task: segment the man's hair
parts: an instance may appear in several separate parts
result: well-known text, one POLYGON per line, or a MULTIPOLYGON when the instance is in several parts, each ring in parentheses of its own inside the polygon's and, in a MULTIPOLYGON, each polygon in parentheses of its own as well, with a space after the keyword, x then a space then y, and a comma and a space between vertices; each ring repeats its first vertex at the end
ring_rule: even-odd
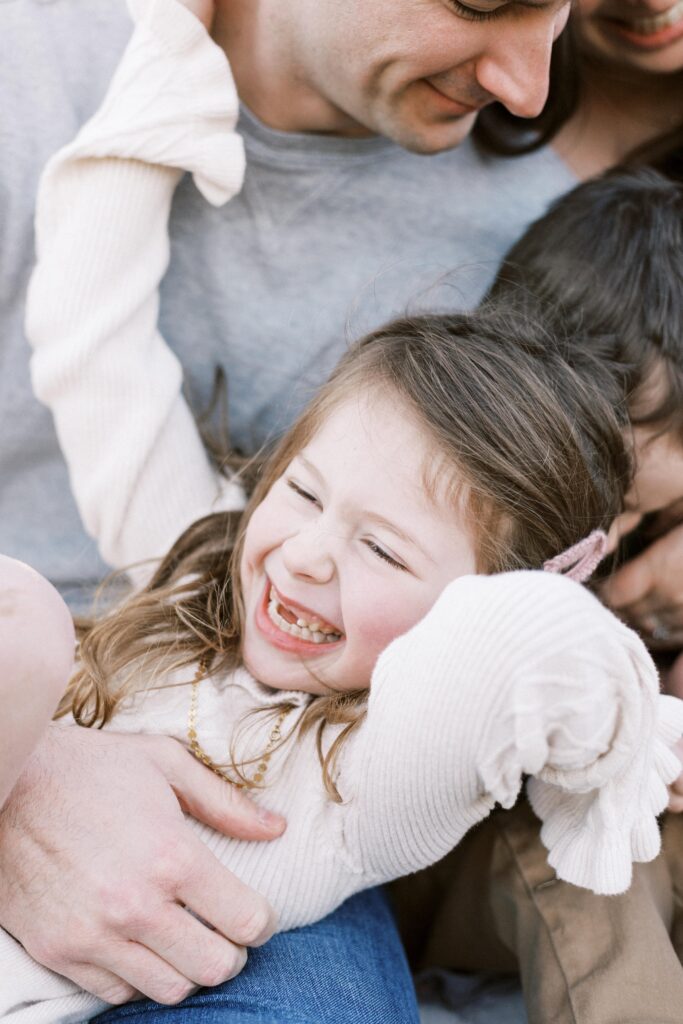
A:
POLYGON ((632 422, 667 431, 675 430, 683 440, 683 187, 648 168, 615 171, 581 185, 554 203, 549 212, 534 223, 508 253, 488 294, 491 301, 503 303, 543 320, 552 338, 565 338, 565 353, 571 345, 575 363, 586 353, 599 358, 612 374, 614 388, 628 401, 632 422))

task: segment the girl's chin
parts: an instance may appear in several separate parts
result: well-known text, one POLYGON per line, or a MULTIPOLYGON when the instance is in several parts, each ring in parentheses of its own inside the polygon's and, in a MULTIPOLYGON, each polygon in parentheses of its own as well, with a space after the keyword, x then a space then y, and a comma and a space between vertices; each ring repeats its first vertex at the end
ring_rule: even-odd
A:
POLYGON ((264 658, 260 651, 251 657, 247 647, 243 654, 243 663, 254 679, 273 690, 295 691, 320 695, 330 692, 329 688, 317 679, 302 665, 282 665, 273 664, 273 659, 269 657, 264 658))

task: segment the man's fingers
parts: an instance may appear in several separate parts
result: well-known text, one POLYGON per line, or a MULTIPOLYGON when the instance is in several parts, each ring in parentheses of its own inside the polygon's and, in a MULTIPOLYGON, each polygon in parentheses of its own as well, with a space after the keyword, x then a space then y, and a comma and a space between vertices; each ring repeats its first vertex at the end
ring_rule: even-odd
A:
POLYGON ((212 987, 228 981, 242 970, 247 960, 246 950, 241 946, 237 946, 217 932, 211 930, 180 905, 169 904, 165 913, 155 918, 153 927, 141 927, 133 937, 169 964, 180 974, 202 987, 212 987))
MULTIPOLYGON (((125 941, 107 947, 106 953, 107 963, 113 973, 122 979, 135 990, 156 1001, 166 1005, 174 1005, 196 990, 197 984, 186 977, 152 951, 135 942, 125 941)), ((99 966, 96 953, 93 957, 95 966, 99 966)))
POLYGON ((106 1002, 119 1005, 139 997, 140 993, 125 981, 103 968, 83 963, 83 964, 69 964, 69 978, 81 988, 91 993, 106 1002))
MULTIPOLYGON (((663 683, 665 692, 683 699, 683 654, 680 654, 663 676, 663 683)), ((679 741, 679 745, 683 745, 682 741, 679 741)))
POLYGON ((600 592, 604 601, 615 611, 626 611, 643 600, 648 593, 654 588, 657 577, 655 559, 651 556, 652 548, 649 548, 640 555, 626 563, 601 585, 600 592))
POLYGON ((654 591, 647 598, 619 610, 619 614, 630 623, 634 624, 645 633, 652 633, 658 629, 662 631, 658 639, 664 639, 666 635, 680 632, 683 628, 683 607, 677 604, 673 604, 654 591))
POLYGON ((162 768, 184 810, 222 833, 245 840, 271 840, 281 835, 286 827, 286 819, 257 805, 238 789, 205 767, 175 741, 168 741, 162 768))
POLYGON ((683 796, 671 790, 670 789, 669 800, 667 807, 668 810, 673 813, 679 813, 683 812, 683 796))
POLYGON ((202 846, 193 862, 192 871, 186 873, 185 879, 178 890, 177 897, 196 914, 215 928, 224 936, 240 946, 259 946, 271 937, 277 924, 276 916, 266 899, 232 876, 229 888, 226 884, 227 869, 220 865, 211 852, 202 846))

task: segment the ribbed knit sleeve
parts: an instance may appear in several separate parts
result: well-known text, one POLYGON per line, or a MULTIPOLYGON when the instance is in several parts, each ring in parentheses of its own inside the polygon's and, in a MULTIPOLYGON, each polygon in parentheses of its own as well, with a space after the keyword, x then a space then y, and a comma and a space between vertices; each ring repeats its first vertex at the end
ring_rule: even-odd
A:
POLYGON ((515 801, 526 775, 532 775, 529 797, 544 823, 541 835, 559 877, 603 894, 623 892, 630 884, 632 862, 652 859, 660 849, 656 816, 667 804, 666 784, 676 777, 681 767, 669 747, 683 731, 683 702, 659 695, 655 666, 640 639, 581 586, 562 577, 530 571, 491 577, 464 577, 450 585, 424 620, 381 654, 372 680, 367 720, 342 765, 341 781, 347 801, 346 844, 361 851, 361 869, 377 880, 399 876, 440 859, 497 802, 508 808, 515 801))
POLYGON ((212 204, 223 204, 240 189, 245 168, 242 141, 235 133, 237 97, 228 62, 197 19, 175 0, 130 0, 136 27, 101 108, 72 143, 52 157, 40 183, 36 221, 37 264, 28 293, 27 334, 34 351, 30 369, 36 395, 52 410, 76 500, 87 531, 96 538, 106 562, 117 567, 163 554, 179 533, 195 519, 219 508, 240 508, 243 502, 241 487, 220 477, 212 468, 182 393, 182 367, 157 330, 158 288, 170 259, 167 223, 173 191, 183 171, 190 171, 198 188, 212 204))

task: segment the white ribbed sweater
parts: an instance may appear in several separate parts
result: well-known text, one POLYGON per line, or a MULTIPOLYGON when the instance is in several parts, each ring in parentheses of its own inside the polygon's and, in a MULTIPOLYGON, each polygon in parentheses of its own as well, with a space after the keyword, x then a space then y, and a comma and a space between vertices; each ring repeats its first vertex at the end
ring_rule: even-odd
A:
MULTIPOLYGON (((262 844, 229 839, 194 821, 189 822, 224 865, 269 899, 280 915, 281 929, 316 921, 358 890, 409 873, 442 858, 497 803, 512 805, 527 773, 534 776, 527 787, 532 804, 544 823, 541 835, 559 877, 602 893, 620 893, 629 885, 632 861, 652 859, 661 844, 655 815, 667 804, 666 784, 678 775, 679 763, 668 747, 683 731, 683 702, 659 695, 655 669, 641 641, 580 585, 561 577, 535 571, 488 577, 466 576, 449 585, 425 619, 384 651, 371 680, 367 719, 343 749, 337 783, 344 803, 331 803, 324 790, 313 734, 297 740, 273 755, 265 789, 255 797, 285 815, 289 825, 282 839, 262 844)), ((33 962, 15 941, 0 931, 0 1019, 22 1024, 84 1021, 103 1006, 96 999, 33 962)), ((248 711, 291 699, 299 709, 310 699, 306 694, 273 692, 240 670, 228 677, 205 680, 200 689, 198 731, 201 745, 216 761, 224 761, 236 726, 248 711)), ((189 685, 143 693, 110 724, 117 731, 158 732, 187 740, 189 685)), ((273 723, 264 718, 250 734, 247 756, 263 752, 273 723)))
MULTIPOLYGON (((421 868, 443 856, 497 802, 510 806, 526 774, 533 775, 528 794, 544 823, 542 834, 559 877, 604 893, 620 892, 629 884, 632 861, 652 858, 660 847, 655 815, 666 805, 666 783, 678 774, 679 764, 667 748, 683 730, 683 703, 658 695, 656 674, 643 643, 582 588, 568 580, 539 573, 517 573, 492 578, 464 577, 449 586, 424 621, 385 650, 373 674, 367 719, 342 752, 338 785, 345 802, 337 806, 326 797, 311 735, 274 755, 261 799, 288 817, 288 832, 273 844, 246 843, 224 837, 195 822, 190 822, 220 860, 274 903, 283 929, 316 920, 357 890, 421 868)), ((227 62, 192 16, 172 0, 135 0, 137 28, 104 105, 71 146, 52 159, 41 186, 37 223, 39 263, 30 290, 28 329, 35 351, 32 370, 37 393, 52 408, 83 518, 110 561, 118 565, 160 553, 192 519, 219 505, 240 503, 239 487, 223 488, 210 467, 181 394, 182 371, 156 330, 157 286, 168 259, 167 215, 179 169, 190 169, 206 198, 222 203, 239 187, 243 166, 241 146, 233 132, 236 102, 227 62)), ((0 1017, 21 1024, 84 1021, 103 1005, 32 961, 12 938, 0 932, 0 1017)), ((242 670, 201 684, 199 712, 199 741, 215 760, 225 760, 230 737, 246 712, 288 699, 303 708, 308 696, 269 691, 242 670)), ((143 693, 111 722, 117 731, 157 732, 187 739, 188 685, 143 693)), ((252 734, 246 754, 262 752, 271 726, 264 720, 252 734)))

